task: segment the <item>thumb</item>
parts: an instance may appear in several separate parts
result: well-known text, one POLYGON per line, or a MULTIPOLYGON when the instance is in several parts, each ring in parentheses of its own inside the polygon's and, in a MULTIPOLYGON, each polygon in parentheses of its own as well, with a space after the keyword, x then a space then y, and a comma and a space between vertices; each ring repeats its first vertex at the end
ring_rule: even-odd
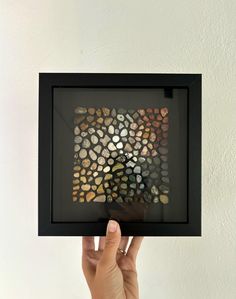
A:
POLYGON ((121 237, 121 233, 119 223, 113 220, 109 220, 107 227, 105 243, 105 245, 101 259, 103 263, 107 265, 111 265, 115 263, 116 261, 116 257, 118 248, 120 243, 121 237))

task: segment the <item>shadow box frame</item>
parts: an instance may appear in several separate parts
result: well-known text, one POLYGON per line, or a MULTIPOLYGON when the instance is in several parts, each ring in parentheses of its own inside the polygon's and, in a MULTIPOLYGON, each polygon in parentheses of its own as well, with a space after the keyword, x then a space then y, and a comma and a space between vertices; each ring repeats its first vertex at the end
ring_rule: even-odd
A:
POLYGON ((145 73, 39 73, 39 103, 38 160, 38 236, 100 236, 105 235, 106 227, 107 222, 55 222, 52 218, 52 183, 53 169, 52 165, 53 157, 53 89, 58 87, 87 88, 101 87, 110 88, 114 87, 123 88, 179 88, 186 88, 188 96, 187 103, 187 201, 188 217, 187 222, 120 222, 123 236, 201 236, 201 113, 201 74, 167 74, 145 73))

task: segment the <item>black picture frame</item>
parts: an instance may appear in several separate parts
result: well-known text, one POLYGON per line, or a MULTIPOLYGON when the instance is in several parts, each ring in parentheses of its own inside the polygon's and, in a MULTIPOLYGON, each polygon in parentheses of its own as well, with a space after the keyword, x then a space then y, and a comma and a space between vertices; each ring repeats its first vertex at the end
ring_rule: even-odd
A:
POLYGON ((122 87, 164 88, 168 91, 168 87, 177 88, 187 88, 188 92, 188 113, 187 120, 188 124, 187 143, 187 161, 188 165, 187 170, 188 219, 185 223, 126 222, 120 223, 123 236, 201 236, 201 74, 175 74, 135 73, 41 73, 39 75, 39 144, 38 148, 39 152, 38 159, 38 236, 74 236, 91 235, 98 236, 105 235, 106 227, 106 223, 104 222, 94 224, 94 222, 52 222, 52 176, 53 178, 52 163, 53 131, 52 121, 53 109, 53 89, 56 87, 122 87))

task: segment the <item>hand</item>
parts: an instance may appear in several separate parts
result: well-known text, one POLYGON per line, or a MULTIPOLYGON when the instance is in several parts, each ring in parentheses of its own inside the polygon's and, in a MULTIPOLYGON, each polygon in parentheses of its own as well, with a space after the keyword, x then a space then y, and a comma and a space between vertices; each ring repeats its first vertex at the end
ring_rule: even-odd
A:
POLYGON ((124 254, 117 249, 119 248, 125 251, 128 243, 129 237, 121 237, 121 232, 119 224, 113 220, 109 220, 107 228, 106 237, 100 237, 98 250, 95 252, 94 237, 83 237, 83 246, 82 265, 84 274, 93 299, 139 299, 138 289, 138 285, 136 267, 136 259, 143 237, 133 237, 126 255, 124 254))

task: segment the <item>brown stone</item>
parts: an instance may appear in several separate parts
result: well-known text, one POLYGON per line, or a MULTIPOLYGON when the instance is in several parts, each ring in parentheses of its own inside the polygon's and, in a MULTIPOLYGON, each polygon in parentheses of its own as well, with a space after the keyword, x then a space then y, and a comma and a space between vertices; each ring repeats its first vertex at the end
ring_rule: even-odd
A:
POLYGON ((81 186, 81 188, 83 191, 87 191, 90 190, 90 185, 89 184, 85 184, 81 186))
POLYGON ((95 108, 89 108, 88 111, 89 114, 94 115, 95 113, 95 108))
POLYGON ((163 118, 164 117, 168 114, 168 108, 164 107, 162 108, 161 108, 160 112, 163 118))
POLYGON ((160 195, 160 199, 161 203, 166 204, 168 204, 169 200, 168 196, 166 195, 160 195))
POLYGON ((92 200, 95 196, 95 193, 91 191, 86 194, 86 199, 88 202, 92 200))

